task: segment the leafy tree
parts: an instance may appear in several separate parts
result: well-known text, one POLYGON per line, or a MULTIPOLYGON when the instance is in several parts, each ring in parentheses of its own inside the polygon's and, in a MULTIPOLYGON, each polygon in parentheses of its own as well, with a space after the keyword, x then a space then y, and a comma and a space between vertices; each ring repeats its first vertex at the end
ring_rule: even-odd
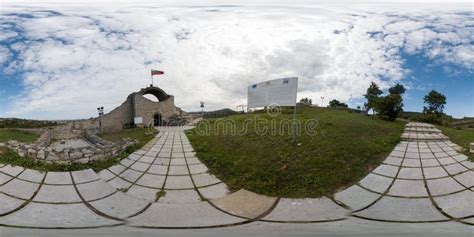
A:
POLYGON ((312 103, 312 99, 306 98, 302 98, 300 101, 300 103, 307 104, 311 105, 312 103))
POLYGON ((367 100, 367 101, 364 105, 368 111, 369 110, 371 109, 375 110, 377 106, 377 102, 379 98, 379 96, 383 93, 375 82, 371 82, 371 84, 367 90, 365 95, 364 96, 367 100))
POLYGON ((397 83, 396 85, 390 88, 389 89, 389 93, 392 94, 400 94, 398 95, 404 94, 406 90, 403 85, 397 83))
POLYGON ((428 107, 424 106, 423 113, 428 114, 434 114, 437 116, 439 116, 443 114, 444 106, 446 103, 446 96, 434 90, 431 90, 424 98, 424 103, 428 105, 428 107))
POLYGON ((329 103, 329 107, 343 107, 347 108, 348 106, 347 104, 343 103, 342 103, 339 101, 335 99, 331 100, 329 103))
POLYGON ((382 118, 390 121, 394 121, 400 114, 403 110, 403 102, 402 95, 405 91, 404 85, 397 84, 389 89, 389 95, 379 98, 376 102, 376 108, 379 113, 378 115, 382 118))

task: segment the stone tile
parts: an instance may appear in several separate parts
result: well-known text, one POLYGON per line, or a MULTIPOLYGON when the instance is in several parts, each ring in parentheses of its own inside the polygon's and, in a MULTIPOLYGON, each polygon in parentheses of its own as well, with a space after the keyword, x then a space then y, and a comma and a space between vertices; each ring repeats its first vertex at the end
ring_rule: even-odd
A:
POLYGON ((14 178, 5 174, 1 173, 0 174, 0 186, 1 186, 13 179, 14 179, 14 178))
POLYGON ((187 166, 171 166, 169 167, 169 171, 168 175, 187 175, 189 174, 187 166))
POLYGON ((101 200, 95 201, 90 203, 93 207, 102 212, 113 217, 124 218, 134 215, 138 213, 148 206, 149 202, 139 198, 135 198, 129 197, 122 193, 118 192, 111 196, 101 200))
POLYGON ((435 201, 445 212, 454 217, 457 218, 465 217, 474 215, 474 209, 472 208, 472 204, 474 201, 474 192, 469 190, 464 191, 455 194, 439 197, 434 198, 435 201))
POLYGON ((192 174, 196 174, 203 173, 208 171, 208 168, 203 164, 198 164, 194 165, 188 165, 189 169, 191 173, 192 174))
POLYGON ((150 164, 149 163, 145 163, 137 162, 130 167, 130 168, 140 172, 145 172, 150 166, 150 164))
POLYGON ((448 157, 446 158, 439 158, 438 161, 443 165, 447 165, 457 163, 457 161, 452 158, 448 157))
POLYGON ((171 159, 170 165, 186 165, 186 160, 184 159, 171 159))
POLYGON ((107 183, 101 180, 97 181, 83 184, 80 184, 76 186, 78 189, 82 197, 87 201, 89 201, 103 198, 115 192, 117 192, 116 188, 113 187, 107 183))
POLYGON ((173 152, 171 156, 173 158, 185 158, 185 156, 183 152, 173 152))
POLYGON ((116 165, 114 166, 113 166, 107 169, 110 171, 115 174, 120 174, 127 168, 121 165, 116 165))
POLYGON ((371 207, 359 212, 353 214, 364 217, 378 220, 391 221, 438 221, 447 220, 447 218, 442 215, 432 206, 429 198, 419 198, 415 199, 399 198, 385 196, 371 207))
POLYGON ((220 183, 218 184, 201 188, 198 189, 202 196, 207 199, 213 199, 222 197, 226 196, 230 193, 229 189, 225 183, 220 183))
POLYGON ((436 179, 431 180, 427 180, 427 184, 430 191, 431 195, 435 196, 440 195, 448 194, 459 191, 463 190, 465 188, 456 182, 453 178, 449 177, 448 178, 436 179))
POLYGON ((170 163, 170 159, 168 158, 157 158, 154 162, 153 164, 160 165, 164 165, 168 166, 170 163))
POLYGON ((128 169, 128 170, 125 171, 119 176, 126 180, 132 183, 136 181, 143 173, 141 172, 136 171, 128 169))
POLYGON ((22 205, 25 201, 18 199, 10 197, 1 193, 0 194, 0 215, 6 214, 6 213, 14 210, 22 205))
POLYGON ((115 174, 114 174, 107 169, 103 170, 98 173, 98 176, 102 179, 106 181, 108 181, 114 178, 115 176, 115 174))
POLYGON ((420 157, 419 153, 418 152, 418 151, 414 152, 406 152, 405 157, 405 158, 414 159, 419 159, 420 157))
POLYGON ((136 161, 126 158, 125 158, 121 160, 120 163, 121 164, 126 167, 128 167, 134 163, 136 161))
POLYGON ((137 198, 138 198, 151 202, 155 201, 157 196, 157 192, 161 191, 159 190, 161 189, 155 188, 144 187, 137 185, 132 185, 125 194, 132 197, 137 198))
POLYGON ((161 189, 165 180, 165 176, 148 174, 144 174, 137 182, 137 184, 144 186, 161 189))
POLYGON ((135 161, 141 158, 141 154, 137 154, 136 152, 131 154, 128 156, 128 159, 135 161))
POLYGON ((335 194, 335 199, 345 204, 345 205, 349 207, 353 210, 358 210, 367 206, 381 196, 381 195, 370 192, 358 186, 354 185, 342 191, 335 194))
POLYGON ((428 152, 430 153, 420 153, 420 158, 423 159, 433 159, 436 157, 432 154, 434 153, 428 152))
POLYGON ((71 172, 72 175, 76 184, 81 183, 88 182, 99 179, 100 177, 91 169, 87 169, 85 170, 75 171, 71 172))
POLYGON ((155 156, 148 156, 146 155, 144 156, 139 160, 141 163, 150 164, 154 162, 156 158, 155 156))
POLYGON ((314 199, 289 199, 285 198, 281 199, 275 209, 268 215, 263 218, 264 220, 281 221, 295 221, 299 222, 310 221, 323 221, 339 219, 345 218, 349 211, 339 206, 329 199, 325 197, 322 198, 314 199))
POLYGON ((434 152, 435 157, 438 158, 442 158, 449 157, 449 155, 445 152, 434 152))
POLYGON ((458 174, 467 170, 465 167, 458 163, 454 163, 456 164, 447 165, 443 167, 448 171, 449 174, 454 175, 458 174))
POLYGON ((237 216, 252 219, 260 216, 271 209, 278 198, 261 195, 242 189, 225 197, 214 199, 210 201, 220 209, 237 216))
POLYGON ((216 177, 215 176, 208 173, 203 173, 201 174, 192 175, 195 185, 198 187, 206 186, 223 182, 216 177))
POLYGON ((11 176, 16 176, 21 173, 24 169, 24 168, 17 166, 16 166, 7 165, 1 168, 0 167, 0 172, 6 173, 7 174, 11 176))
POLYGON ((0 219, 0 224, 26 227, 47 228, 84 228, 99 227, 105 225, 119 224, 120 222, 105 218, 98 215, 93 212, 83 204, 74 204, 62 205, 52 204, 30 203, 25 207, 14 213, 0 219))
POLYGON ((189 165, 197 165, 202 164, 198 158, 188 158, 186 159, 188 164, 189 165))
POLYGON ((238 223, 243 221, 246 219, 237 218, 226 214, 214 208, 206 202, 200 202, 196 203, 154 203, 142 214, 130 219, 130 226, 157 227, 171 227, 175 228, 190 227, 203 227, 221 225, 226 225, 238 223))
POLYGON ((458 154, 452 157, 452 158, 459 162, 467 160, 467 156, 463 154, 458 154))
POLYGON ((402 151, 395 150, 391 152, 390 155, 390 156, 394 157, 398 157, 403 158, 405 153, 406 152, 402 151))
POLYGON ((395 176, 397 173, 399 168, 394 166, 388 165, 386 165, 382 164, 372 171, 374 173, 375 173, 391 177, 395 177, 395 176))
POLYGON ((166 189, 187 189, 194 188, 194 186, 189 176, 168 176, 166 181, 165 188, 166 189))
POLYGON ((443 177, 447 177, 448 175, 448 174, 443 168, 439 166, 440 167, 433 167, 423 168, 424 174, 426 179, 439 178, 443 177))
POLYGON ((474 187, 474 172, 472 171, 467 171, 467 172, 454 176, 454 178, 465 186, 469 188, 472 187, 474 187))
POLYGON ((148 173, 154 174, 165 175, 167 174, 168 170, 168 166, 158 165, 153 164, 148 171, 148 173))
POLYGON ((66 203, 81 202, 81 200, 76 191, 73 185, 42 185, 38 193, 33 200, 34 201, 38 202, 57 203, 66 203))
POLYGON ((390 189, 388 193, 389 195, 405 197, 428 197, 428 194, 424 186, 424 182, 420 180, 405 180, 397 179, 394 183, 390 189))
POLYGON ((421 167, 420 159, 404 159, 402 166, 407 167, 421 167))
MULTIPOLYGON (((28 181, 37 183, 41 183, 44 178, 44 177, 46 174, 46 172, 42 172, 30 169, 25 169, 25 171, 21 173, 18 177, 19 178, 28 181)), ((0 184, 2 183, 0 180, 0 184)), ((1 181, 1 177, 0 179, 1 181)))
POLYGON ((129 182, 122 179, 118 177, 117 177, 113 179, 109 181, 108 180, 108 184, 110 184, 113 188, 120 189, 127 189, 133 184, 129 182))
POLYGON ((167 159, 171 158, 171 151, 167 152, 165 152, 164 148, 163 151, 158 154, 158 158, 167 158, 167 159))
POLYGON ((0 191, 12 196, 24 199, 30 199, 38 188, 39 184, 18 180, 20 179, 13 179, 13 180, 2 186, 0 186, 0 191))
POLYGON ((359 182, 360 185, 370 190, 381 193, 385 192, 392 182, 394 178, 389 178, 374 174, 371 173, 359 182))
POLYGON ((402 167, 398 175, 398 178, 411 179, 423 179, 423 176, 421 168, 408 168, 402 167))
POLYGON ((383 162, 385 164, 393 165, 398 166, 400 166, 403 160, 402 158, 392 157, 390 156, 386 158, 383 162))
POLYGON ((461 163, 461 164, 468 168, 472 170, 473 168, 474 170, 474 162, 468 161, 464 161, 462 162, 461 163))
POLYGON ((436 160, 438 159, 422 159, 421 162, 422 162, 422 166, 425 167, 440 167, 440 165, 438 161, 436 160))
POLYGON ((72 180, 69 172, 48 172, 46 175, 45 184, 72 184, 72 180))
POLYGON ((171 190, 165 191, 165 196, 161 197, 158 201, 160 203, 188 203, 201 202, 201 200, 199 194, 193 189, 189 190, 171 190))

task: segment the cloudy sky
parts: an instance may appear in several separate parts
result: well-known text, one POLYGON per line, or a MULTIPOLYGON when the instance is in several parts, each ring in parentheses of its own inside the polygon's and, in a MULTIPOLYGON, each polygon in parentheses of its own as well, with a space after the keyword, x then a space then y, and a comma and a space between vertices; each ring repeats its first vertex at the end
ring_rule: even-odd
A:
POLYGON ((296 75, 300 78, 298 98, 308 97, 318 104, 334 99, 343 101, 354 107, 363 104, 363 94, 372 80, 385 89, 396 83, 403 83, 408 89, 404 101, 406 111, 421 111, 423 107, 423 96, 433 88, 447 96, 446 112, 457 117, 474 116, 474 16, 472 3, 445 4, 441 3, 411 3, 370 4, 326 3, 244 2, 220 5, 218 1, 196 4, 183 2, 175 3, 72 3, 20 3, 0 1, 0 117, 18 117, 42 119, 71 119, 95 116, 97 106, 103 106, 109 111, 123 102, 127 95, 150 84, 150 69, 164 70, 166 75, 157 77, 154 83, 175 96, 176 105, 188 111, 199 110, 199 101, 205 101, 207 109, 233 108, 246 102, 246 90, 248 85, 265 80, 296 75))

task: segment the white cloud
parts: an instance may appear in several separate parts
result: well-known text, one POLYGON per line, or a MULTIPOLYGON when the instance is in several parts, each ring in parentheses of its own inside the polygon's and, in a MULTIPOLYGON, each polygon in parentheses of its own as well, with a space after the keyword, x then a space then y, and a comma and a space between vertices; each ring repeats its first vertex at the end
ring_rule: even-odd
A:
POLYGON ((408 74, 399 53, 422 53, 426 56, 472 69, 474 60, 469 39, 473 37, 471 31, 457 27, 468 18, 437 9, 435 18, 430 16, 434 11, 420 9, 416 12, 409 8, 388 13, 377 9, 370 11, 340 6, 248 7, 154 7, 150 4, 140 5, 114 6, 110 4, 102 7, 61 7, 54 5, 46 8, 35 5, 27 9, 20 7, 6 7, 4 12, 29 12, 38 17, 21 20, 13 16, 8 17, 8 21, 15 21, 23 30, 24 42, 11 45, 12 50, 19 52, 19 61, 2 70, 25 70, 25 91, 14 103, 7 115, 11 116, 51 118, 82 118, 95 115, 95 108, 100 104, 110 110, 121 103, 129 93, 149 84, 149 68, 162 69, 167 74, 156 78, 156 84, 175 96, 176 104, 186 110, 198 110, 199 100, 204 100, 209 109, 235 106, 245 102, 247 84, 283 76, 300 76, 300 96, 314 97, 317 102, 321 96, 325 97, 325 103, 334 98, 344 101, 360 98, 371 81, 376 81, 384 88, 403 79, 408 74), (62 13, 51 16, 38 10, 52 10, 62 13))

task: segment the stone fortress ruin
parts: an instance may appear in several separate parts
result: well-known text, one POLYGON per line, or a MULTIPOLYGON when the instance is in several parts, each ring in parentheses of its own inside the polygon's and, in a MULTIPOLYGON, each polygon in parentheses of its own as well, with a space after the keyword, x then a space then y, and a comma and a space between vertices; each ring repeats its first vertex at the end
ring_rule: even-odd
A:
POLYGON ((42 129, 33 130, 41 136, 34 144, 26 144, 15 141, 8 142, 4 145, 21 155, 34 159, 49 163, 58 163, 62 164, 79 163, 87 163, 92 161, 108 159, 121 153, 128 147, 139 142, 128 139, 122 139, 121 141, 113 142, 107 141, 96 135, 99 133, 120 131, 127 128, 140 127, 171 126, 182 125, 192 121, 192 117, 174 105, 174 96, 168 94, 160 88, 151 86, 130 94, 122 104, 108 113, 98 117, 85 120, 79 120, 69 121, 64 124, 52 128, 42 129), (158 101, 153 101, 144 97, 146 95, 151 95, 157 98, 158 101))

